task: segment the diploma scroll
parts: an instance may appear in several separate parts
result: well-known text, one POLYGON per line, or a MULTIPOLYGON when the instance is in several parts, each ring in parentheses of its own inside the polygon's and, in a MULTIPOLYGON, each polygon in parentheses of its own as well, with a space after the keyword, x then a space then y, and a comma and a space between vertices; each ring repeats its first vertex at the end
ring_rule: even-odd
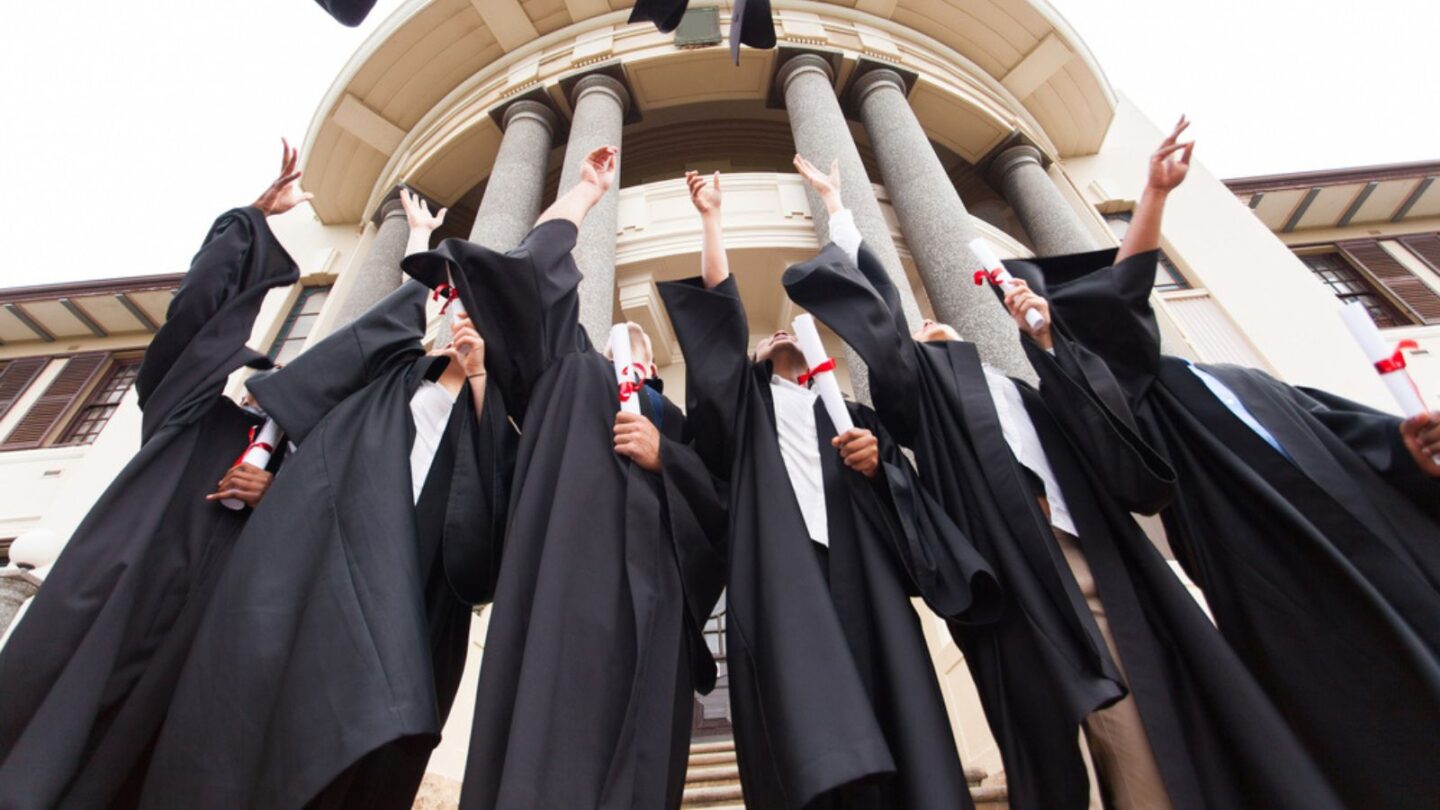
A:
POLYGON ((618 386, 621 411, 637 414, 641 413, 640 403, 637 395, 643 385, 643 379, 637 379, 633 366, 629 324, 621 323, 613 325, 610 337, 610 348, 618 386))
MULTIPOLYGON (((272 457, 273 452, 281 437, 281 429, 273 419, 267 419, 261 428, 257 432, 252 429, 251 439, 247 448, 236 462, 236 467, 240 464, 248 464, 263 470, 267 467, 272 457)), ((243 501, 233 498, 221 499, 222 506, 235 511, 243 509, 246 505, 243 501)))
MULTIPOLYGON (((447 299, 446 303, 442 308, 442 313, 447 315, 453 342, 453 334, 459 317, 467 314, 463 303, 460 299, 458 290, 453 283, 453 277, 447 269, 447 286, 444 294, 447 299)), ((458 350, 461 355, 469 354, 469 347, 458 350)))
POLYGON ((842 434, 854 427, 853 422, 846 406, 833 370, 834 363, 827 355, 812 316, 808 314, 800 314, 793 320, 793 327, 798 343, 810 371, 806 376, 815 382, 817 392, 838 434, 842 434))
MULTIPOLYGON (((1002 262, 985 239, 977 237, 968 243, 968 247, 980 261, 984 269, 976 272, 975 281, 977 285, 983 284, 987 279, 1006 293, 1010 292, 1015 286, 1013 277, 1004 267, 1002 262)), ((1027 310, 1025 315, 1026 321, 1032 330, 1042 329, 1046 322, 1044 316, 1037 310, 1027 310)))
MULTIPOLYGON (((1368 360, 1372 364, 1405 416, 1412 417, 1429 412, 1420 389, 1410 375, 1403 352, 1405 348, 1414 348, 1413 342, 1403 340, 1398 347, 1394 347, 1385 340, 1363 304, 1359 302, 1353 302, 1343 307, 1340 313, 1342 319, 1368 360)), ((1436 463, 1440 463, 1440 457, 1435 457, 1436 463)))

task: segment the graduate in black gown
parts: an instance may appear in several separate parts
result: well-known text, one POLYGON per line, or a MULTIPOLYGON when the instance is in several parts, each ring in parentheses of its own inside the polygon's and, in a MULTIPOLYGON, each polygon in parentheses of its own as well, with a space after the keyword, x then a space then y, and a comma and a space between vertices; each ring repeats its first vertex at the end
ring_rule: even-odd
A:
POLYGON ((968 541, 920 490, 913 471, 867 407, 847 405, 856 427, 839 435, 817 395, 804 385, 810 372, 794 338, 783 330, 761 340, 751 358, 746 315, 721 242, 719 175, 709 184, 692 172, 687 179, 705 229, 702 278, 659 285, 687 363, 687 410, 712 470, 729 483, 731 521, 728 590, 728 656, 734 729, 746 806, 760 810, 812 808, 935 809, 973 807, 930 655, 910 596, 920 593, 949 616, 981 620, 993 617, 1001 599, 992 575, 968 541))
MULTIPOLYGON (((515 436, 484 370, 485 345, 465 317, 453 322, 453 342, 428 354, 422 349, 429 289, 411 281, 272 375, 251 379, 249 389, 298 447, 251 520, 207 612, 179 684, 144 787, 143 808, 403 810, 411 805, 463 674, 473 604, 489 600, 508 491, 504 463, 515 436)), ((438 219, 406 194, 412 251, 423 250, 438 219)))
MULTIPOLYGON (((1176 499, 1162 514, 1169 541, 1183 567, 1204 592, 1219 628, 1308 747, 1349 807, 1421 808, 1440 805, 1440 562, 1440 470, 1428 457, 1440 444, 1440 428, 1432 416, 1405 421, 1320 391, 1291 387, 1256 369, 1194 363, 1161 353, 1158 327, 1149 300, 1156 270, 1161 219, 1166 195, 1183 181, 1192 145, 1177 142, 1184 120, 1151 158, 1148 184, 1120 250, 1006 263, 1013 273, 1050 300, 1055 332, 1104 358, 1119 386, 1086 379, 1116 413, 1131 408, 1143 438, 1163 453, 1177 474, 1176 499)), ((1085 448, 1087 436, 1071 434, 1085 448)))
MULTIPOLYGON (((503 254, 457 238, 444 241, 436 251, 407 259, 404 270, 434 287, 453 283, 488 343, 487 365, 521 431, 501 572, 488 631, 462 796, 461 808, 677 808, 682 797, 695 690, 710 691, 717 669, 701 633, 723 587, 724 510, 703 462, 684 441, 687 420, 650 382, 638 390, 628 379, 624 395, 640 397, 641 414, 619 412, 621 389, 612 362, 594 349, 579 321, 579 271, 570 254, 585 215, 616 180, 616 149, 602 146, 584 159, 580 183, 560 196, 516 249, 503 254)), ((643 343, 632 343, 636 363, 648 365, 643 343)))
MULTIPOLYGON (((739 53, 742 45, 759 49, 770 49, 775 47, 777 41, 770 0, 735 0, 731 5, 730 47, 734 63, 739 64, 739 53)), ((633 23, 647 21, 652 22, 660 31, 668 33, 677 28, 685 14, 690 0, 635 0, 629 22, 633 23)))
POLYGON ((299 189, 295 154, 286 144, 280 176, 252 206, 229 211, 217 219, 168 309, 166 322, 149 345, 136 382, 142 416, 142 446, 79 525, 0 655, 0 808, 32 808, 128 806, 200 617, 251 509, 231 510, 218 502, 216 482, 224 479, 219 495, 255 506, 268 486, 270 473, 235 463, 263 418, 222 395, 230 373, 245 366, 267 368, 270 360, 245 346, 267 290, 297 281, 298 269, 270 230, 265 217, 281 214, 311 197, 299 189))
MULTIPOLYGON (((832 244, 814 260, 788 269, 783 279, 789 296, 836 330, 865 359, 881 420, 914 451, 924 479, 995 563, 1012 602, 996 627, 955 627, 1005 763, 1010 805, 1025 808, 1085 808, 1089 797, 1075 732, 1082 722, 1108 808, 1339 807, 1322 777, 1262 691, 1128 513, 1153 513, 1172 496, 1173 472, 1125 423, 1073 379, 1084 369, 1104 365, 1082 350, 1064 343, 1048 353, 1049 329, 1024 341, 1041 380, 1041 392, 983 365, 975 349, 947 326, 927 321, 911 336, 893 286, 842 206, 836 168, 828 176, 797 155, 796 166, 829 208, 832 244), (1067 440, 1062 424, 1087 433, 1083 452, 1067 440), (1110 706, 1127 681, 1131 695, 1110 706)), ((1010 298, 1017 321, 1044 302, 1023 288, 1010 298)))
POLYGON ((319 5, 336 20, 349 27, 357 27, 364 21, 375 5, 376 0, 315 0, 319 5))

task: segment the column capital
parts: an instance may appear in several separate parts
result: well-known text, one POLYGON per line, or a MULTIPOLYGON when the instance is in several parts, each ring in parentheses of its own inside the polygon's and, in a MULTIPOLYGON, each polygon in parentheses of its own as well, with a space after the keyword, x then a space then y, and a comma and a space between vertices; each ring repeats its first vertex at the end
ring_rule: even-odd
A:
POLYGON ((908 92, 908 88, 905 78, 895 71, 888 68, 876 68, 866 72, 853 83, 850 92, 850 97, 857 108, 863 105, 867 97, 873 92, 887 88, 896 90, 904 97, 908 92))
POLYGON ((624 115, 630 112, 631 97, 624 84, 619 80, 604 73, 595 72, 585 75, 579 78, 570 89, 570 99, 572 108, 576 108, 585 96, 593 94, 601 94, 609 96, 617 103, 624 115))
POLYGON ((502 109, 497 117, 501 127, 502 132, 508 130, 512 123, 518 120, 529 120, 537 123, 544 128, 549 137, 553 139, 558 127, 558 116, 546 104, 530 99, 522 99, 509 104, 502 109))
POLYGON ((1034 164, 1043 170, 1045 163, 1044 154, 1036 147, 1026 144, 1019 144, 1005 149, 996 156, 992 162, 987 173, 989 182, 994 186, 998 187, 1002 185, 1005 177, 1013 171, 1028 164, 1034 164))
MULTIPOLYGON (((418 195, 416 191, 403 184, 394 187, 382 200, 370 219, 373 224, 378 227, 382 225, 384 221, 396 218, 405 218, 405 213, 400 197, 400 191, 405 188, 418 195)), ((426 200, 433 205, 433 201, 426 200)))
POLYGON ((801 53, 790 58, 781 65, 776 74, 776 84, 782 95, 786 92, 790 82, 799 76, 812 73, 822 75, 826 82, 833 84, 835 77, 835 73, 830 61, 820 54, 812 53, 801 53))

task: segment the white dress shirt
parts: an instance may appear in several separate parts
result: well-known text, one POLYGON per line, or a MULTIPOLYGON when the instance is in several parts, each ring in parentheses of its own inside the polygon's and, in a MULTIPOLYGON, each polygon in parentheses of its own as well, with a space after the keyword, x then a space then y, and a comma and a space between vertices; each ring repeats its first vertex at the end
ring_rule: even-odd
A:
POLYGON ((410 401, 410 408, 415 427, 415 437, 410 454, 410 461, 413 503, 417 503, 440 443, 444 436, 444 431, 455 402, 455 395, 436 382, 427 380, 422 382, 410 401))
POLYGON ((772 376, 771 389, 775 412, 778 443, 788 476, 809 535, 813 541, 829 547, 828 522, 815 407, 818 395, 806 388, 778 376, 772 376))
POLYGON ((853 213, 847 208, 830 215, 828 227, 831 240, 846 253, 852 262, 858 263, 858 250, 863 240, 854 221, 853 213))

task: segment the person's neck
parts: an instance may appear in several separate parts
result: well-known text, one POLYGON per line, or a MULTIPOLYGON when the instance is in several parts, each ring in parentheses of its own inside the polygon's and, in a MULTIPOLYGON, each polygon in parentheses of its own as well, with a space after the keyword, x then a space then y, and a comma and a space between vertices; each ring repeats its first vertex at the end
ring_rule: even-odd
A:
POLYGON ((781 378, 798 385, 800 376, 809 370, 800 356, 793 356, 787 353, 780 356, 772 357, 772 373, 781 378))

